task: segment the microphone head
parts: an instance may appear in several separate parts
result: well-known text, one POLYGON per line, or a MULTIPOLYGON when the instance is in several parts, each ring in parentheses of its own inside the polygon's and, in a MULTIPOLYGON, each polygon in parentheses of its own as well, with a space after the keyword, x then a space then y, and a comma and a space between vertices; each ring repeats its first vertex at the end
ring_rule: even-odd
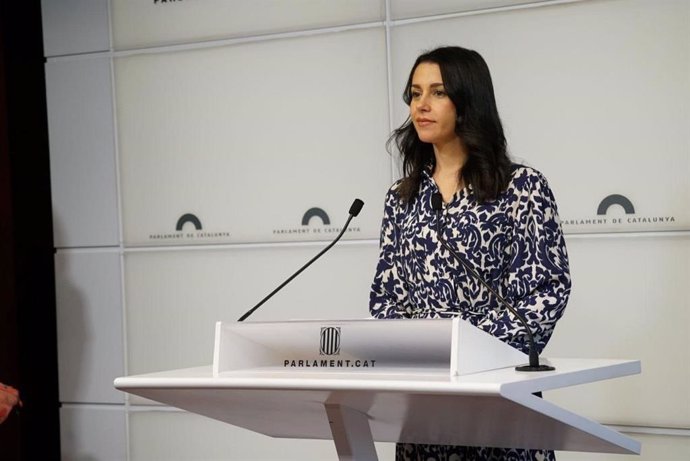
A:
POLYGON ((431 201, 432 209, 436 211, 441 211, 443 206, 442 194, 438 193, 434 193, 431 198, 431 201))
POLYGON ((360 212, 364 204, 364 202, 363 201, 359 199, 355 199, 352 204, 349 210, 349 214, 352 216, 356 217, 360 212))

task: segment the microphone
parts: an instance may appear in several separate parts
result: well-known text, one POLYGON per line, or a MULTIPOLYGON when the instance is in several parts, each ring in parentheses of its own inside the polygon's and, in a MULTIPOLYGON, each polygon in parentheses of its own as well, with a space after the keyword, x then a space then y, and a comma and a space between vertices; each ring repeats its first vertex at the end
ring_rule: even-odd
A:
POLYGON ((331 243, 308 262, 292 275, 257 304, 238 319, 238 322, 244 321, 247 318, 262 305, 272 297, 286 285, 319 258, 332 247, 333 247, 346 231, 351 220, 359 214, 364 204, 363 200, 355 199, 352 204, 349 210, 349 216, 341 231, 335 239, 331 243))
POLYGON ((529 364, 515 367, 516 371, 529 372, 533 372, 552 371, 556 368, 548 365, 540 365, 539 358, 534 340, 533 334, 524 317, 521 315, 491 286, 455 251, 451 247, 443 237, 441 232, 440 219, 440 213, 443 207, 442 202, 442 197, 440 193, 436 193, 432 195, 432 207, 436 212, 436 229, 438 238, 441 243, 450 253, 468 272, 494 295, 496 299, 512 313, 520 322, 524 328, 527 334, 529 346, 529 364))

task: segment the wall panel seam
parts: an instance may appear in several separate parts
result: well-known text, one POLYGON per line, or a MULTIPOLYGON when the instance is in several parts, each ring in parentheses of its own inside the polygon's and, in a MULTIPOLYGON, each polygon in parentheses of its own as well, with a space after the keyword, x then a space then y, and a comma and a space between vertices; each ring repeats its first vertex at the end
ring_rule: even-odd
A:
POLYGON ((56 253, 76 254, 83 253, 118 253, 121 251, 121 247, 119 246, 100 246, 78 247, 54 247, 56 253))
MULTIPOLYGON (((121 251, 125 254, 172 251, 170 252, 189 251, 203 251, 245 249, 284 248, 316 248, 327 245, 330 241, 320 241, 257 242, 245 243, 225 243, 201 245, 153 246, 140 245, 132 246, 123 246, 121 251)), ((621 232, 599 233, 565 233, 565 241, 576 240, 621 239, 644 239, 665 238, 682 239, 690 237, 690 231, 684 230, 680 231, 621 232)), ((378 246, 379 242, 378 238, 347 240, 339 242, 336 246, 367 246, 374 245, 378 246)), ((80 251, 73 249, 61 249, 62 252, 80 251)), ((119 247, 111 247, 111 249, 117 251, 119 247)))
POLYGON ((410 18, 393 20, 392 23, 393 26, 402 26, 427 22, 464 17, 520 10, 526 10, 541 7, 583 2, 592 0, 545 0, 529 3, 504 6, 482 9, 460 12, 426 16, 419 16, 410 18))
MULTIPOLYGON (((124 248, 124 254, 169 251, 207 251, 220 250, 243 249, 286 248, 319 248, 328 245, 332 241, 310 241, 308 242, 268 242, 246 243, 232 243, 220 244, 198 245, 162 246, 148 246, 128 247, 124 248)), ((374 245, 378 246, 380 240, 376 239, 368 239, 364 240, 349 240, 338 242, 337 247, 348 246, 369 246, 374 245)))
MULTIPOLYGON (((388 132, 391 134, 394 128, 393 122, 394 118, 393 109, 393 94, 392 71, 391 35, 391 13, 390 0, 385 0, 385 23, 386 63, 387 97, 389 124, 389 128, 388 132)), ((390 157, 390 173, 389 184, 392 183, 395 176, 395 162, 392 155, 390 157)))
MULTIPOLYGON (((59 55, 46 57, 48 62, 57 62, 87 59, 121 57, 145 54, 152 54, 210 48, 240 44, 311 36, 357 30, 383 27, 387 28, 403 26, 411 24, 487 14, 582 2, 592 0, 546 0, 530 3, 452 13, 448 13, 429 16, 418 16, 411 18, 395 20, 389 18, 389 7, 387 7, 387 18, 383 21, 375 21, 292 31, 241 36, 221 39, 164 45, 152 46, 114 51, 112 43, 112 32, 111 38, 110 51, 59 55)), ((109 13, 109 24, 112 31, 111 17, 109 13)))
POLYGON ((679 238, 690 237, 690 230, 676 230, 674 231, 643 231, 637 232, 633 231, 619 232, 584 233, 565 233, 566 240, 580 240, 591 239, 614 238, 670 238, 679 238))
POLYGON ((164 53, 195 50, 269 41, 322 35, 384 27, 383 21, 362 23, 285 32, 242 36, 224 39, 174 44, 115 51, 87 53, 48 57, 46 62, 58 62, 109 57, 118 58, 139 55, 164 53))
MULTIPOLYGON (((126 304, 124 242, 124 234, 121 186, 121 174, 119 148, 119 137, 117 113, 117 101, 114 59, 112 55, 114 40, 112 13, 112 0, 107 0, 107 19, 109 39, 109 63, 111 82, 110 90, 113 131, 113 152, 115 165, 116 185, 116 204, 118 231, 118 241, 120 272, 120 294, 121 324, 122 364, 124 377, 128 375, 127 319, 126 304)), ((125 455, 127 461, 131 460, 131 449, 129 419, 129 405, 130 395, 125 392, 123 408, 125 412, 124 422, 125 440, 125 455)))

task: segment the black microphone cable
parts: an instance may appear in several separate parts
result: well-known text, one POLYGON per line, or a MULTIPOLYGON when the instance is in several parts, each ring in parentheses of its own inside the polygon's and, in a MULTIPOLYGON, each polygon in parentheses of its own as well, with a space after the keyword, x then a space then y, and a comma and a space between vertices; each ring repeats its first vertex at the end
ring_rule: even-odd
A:
POLYGON ((441 219, 441 212, 443 207, 441 193, 436 193, 432 195, 432 207, 436 213, 436 230, 439 242, 446 248, 455 259, 459 261, 466 270, 495 296, 497 300, 511 312, 520 322, 524 328, 527 334, 529 347, 529 364, 515 367, 516 371, 531 372, 553 371, 555 368, 548 365, 541 365, 534 340, 533 334, 524 317, 520 314, 491 286, 455 251, 451 247, 442 236, 440 223, 441 219))

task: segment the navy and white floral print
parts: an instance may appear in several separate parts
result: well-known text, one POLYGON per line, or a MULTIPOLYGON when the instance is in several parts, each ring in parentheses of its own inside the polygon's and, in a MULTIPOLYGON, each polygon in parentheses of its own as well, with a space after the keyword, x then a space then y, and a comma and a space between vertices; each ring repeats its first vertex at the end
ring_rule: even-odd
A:
POLYGON ((473 447, 429 445, 396 444, 396 460, 405 461, 528 461, 555 461, 555 456, 552 451, 536 450, 512 449, 481 447, 473 447))
MULTIPOLYGON (((474 199, 471 186, 460 190, 444 208, 440 217, 443 236, 465 259, 490 284, 527 319, 540 351, 546 344, 567 302, 571 287, 567 254, 553 195, 544 177, 534 169, 517 165, 513 170, 509 187, 495 200, 481 205, 474 199)), ((381 253, 370 296, 370 311, 375 318, 437 318, 458 315, 516 348, 527 352, 527 344, 523 329, 515 318, 441 246, 436 233, 436 214, 431 205, 431 197, 439 189, 425 170, 418 195, 408 203, 402 203, 396 192, 399 182, 393 185, 387 194, 381 234, 381 253)))
MULTIPOLYGON (((568 301, 571 285, 566 247, 557 213, 555 200, 544 176, 532 168, 514 165, 509 186, 494 201, 479 203, 474 197, 471 185, 457 192, 440 214, 442 232, 446 241, 528 321, 540 353, 546 345, 568 301)), ((370 296, 370 313, 377 318, 437 318, 459 316, 523 352, 528 352, 528 344, 522 325, 440 244, 436 231, 437 215, 431 204, 431 196, 439 191, 429 172, 424 171, 418 194, 408 202, 401 201, 397 192, 400 182, 395 183, 387 193, 381 233, 381 252, 370 296)), ((443 460, 497 459, 526 460, 554 460, 553 452, 534 450, 514 450, 472 447, 440 447, 400 444, 397 451, 397 459, 416 459, 412 454, 425 455, 419 459, 443 460), (479 449, 493 454, 491 458, 482 458, 479 449)))

